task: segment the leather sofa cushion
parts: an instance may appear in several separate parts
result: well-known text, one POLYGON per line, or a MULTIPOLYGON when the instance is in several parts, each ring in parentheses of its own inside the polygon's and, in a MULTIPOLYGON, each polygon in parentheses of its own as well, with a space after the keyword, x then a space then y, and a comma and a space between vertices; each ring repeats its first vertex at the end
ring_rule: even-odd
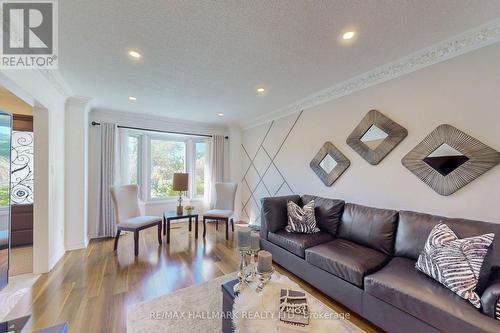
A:
POLYGON ((401 211, 399 214, 399 220, 395 246, 395 255, 417 260, 419 255, 423 249, 426 241, 430 232, 434 226, 441 222, 449 226, 459 238, 464 238, 476 236, 488 233, 495 233, 495 238, 491 250, 491 265, 495 267, 500 267, 500 223, 492 223, 454 218, 449 218, 408 211, 401 211))
POLYGON ((381 267, 389 260, 388 256, 382 253, 364 246, 342 239, 337 239, 330 242, 309 248, 305 252, 305 258, 307 262, 351 283, 359 287, 363 288, 363 279, 365 275, 375 271, 381 267))
POLYGON ((500 331, 500 323, 484 315, 467 301, 461 298, 445 287, 415 269, 415 261, 408 258, 396 257, 380 270, 364 277, 365 292, 392 305, 440 330, 447 332, 477 332, 477 328, 481 328, 486 332, 500 331))
POLYGON ((324 198, 316 196, 310 195, 303 195, 301 199, 303 204, 310 202, 311 200, 315 200, 315 216, 317 225, 321 230, 326 231, 335 236, 337 233, 340 220, 344 207, 345 202, 342 200, 324 198))
POLYGON ((394 210, 380 209, 349 203, 345 205, 339 229, 339 237, 371 248, 387 255, 392 255, 394 247, 394 243, 397 226, 398 212, 394 210))
POLYGON ((304 258, 305 254, 305 250, 310 247, 327 242, 331 241, 334 237, 328 233, 320 231, 320 232, 312 234, 306 234, 290 233, 284 230, 280 230, 275 233, 270 232, 268 235, 268 241, 269 241, 285 249, 302 258, 304 258))
POLYGON ((261 212, 261 221, 260 234, 262 239, 267 239, 268 235, 268 231, 273 233, 285 228, 287 224, 287 202, 291 201, 301 206, 301 201, 300 196, 296 195, 289 195, 291 196, 271 197, 261 198, 262 207, 261 212))

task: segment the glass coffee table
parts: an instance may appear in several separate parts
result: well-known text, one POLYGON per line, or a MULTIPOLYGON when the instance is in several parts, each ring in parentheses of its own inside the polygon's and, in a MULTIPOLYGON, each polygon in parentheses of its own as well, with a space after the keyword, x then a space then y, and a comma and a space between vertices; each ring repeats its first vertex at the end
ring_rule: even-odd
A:
POLYGON ((167 234, 166 235, 167 240, 167 244, 170 243, 170 222, 174 220, 185 219, 189 219, 189 230, 191 233, 192 227, 192 219, 195 218, 195 239, 199 238, 198 237, 198 214, 193 212, 189 213, 185 212, 183 214, 179 214, 175 211, 165 211, 163 214, 163 235, 167 234))

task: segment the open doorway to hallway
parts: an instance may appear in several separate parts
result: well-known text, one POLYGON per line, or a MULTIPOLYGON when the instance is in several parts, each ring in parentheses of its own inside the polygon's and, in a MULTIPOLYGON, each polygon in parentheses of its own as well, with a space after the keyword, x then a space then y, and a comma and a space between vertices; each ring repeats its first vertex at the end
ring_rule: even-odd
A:
POLYGON ((34 272, 33 271, 33 171, 34 144, 33 137, 33 107, 22 100, 5 88, 0 86, 0 109, 13 114, 12 142, 11 147, 11 186, 10 190, 11 206, 10 250, 9 255, 9 276, 15 276, 34 272))

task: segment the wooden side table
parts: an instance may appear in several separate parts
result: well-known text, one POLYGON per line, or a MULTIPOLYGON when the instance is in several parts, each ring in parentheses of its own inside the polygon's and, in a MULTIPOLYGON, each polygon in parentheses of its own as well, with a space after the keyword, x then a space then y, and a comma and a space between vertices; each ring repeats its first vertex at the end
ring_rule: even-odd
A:
POLYGON ((192 220, 194 217, 195 221, 195 239, 199 238, 198 237, 198 214, 192 214, 194 213, 189 214, 185 213, 179 215, 174 211, 166 211, 163 215, 163 234, 166 235, 167 240, 167 244, 170 243, 170 222, 173 220, 185 219, 189 219, 189 231, 193 230, 192 229, 192 220))

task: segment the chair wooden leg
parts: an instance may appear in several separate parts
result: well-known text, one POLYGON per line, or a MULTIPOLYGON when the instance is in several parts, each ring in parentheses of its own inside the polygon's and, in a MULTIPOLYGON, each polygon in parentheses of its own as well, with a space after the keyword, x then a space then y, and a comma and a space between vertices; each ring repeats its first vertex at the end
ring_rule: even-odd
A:
POLYGON ((203 238, 205 238, 206 234, 206 220, 204 216, 203 218, 203 238))
POLYGON ((225 220, 226 230, 225 228, 226 234, 226 240, 228 240, 229 236, 228 238, 229 233, 228 235, 229 225, 229 220, 227 217, 225 220))
POLYGON ((138 256, 139 252, 139 231, 134 231, 134 252, 135 256, 138 256))
POLYGON ((117 230, 114 242, 114 251, 117 251, 118 244, 119 238, 121 231, 122 230, 118 229, 117 230))
POLYGON ((234 220, 232 217, 230 221, 231 222, 232 232, 234 232, 234 220))
POLYGON ((161 237, 162 231, 162 222, 159 222, 158 225, 158 239, 159 245, 162 245, 162 235, 161 237))
POLYGON ((216 225, 216 229, 218 232, 218 220, 215 220, 216 225))

